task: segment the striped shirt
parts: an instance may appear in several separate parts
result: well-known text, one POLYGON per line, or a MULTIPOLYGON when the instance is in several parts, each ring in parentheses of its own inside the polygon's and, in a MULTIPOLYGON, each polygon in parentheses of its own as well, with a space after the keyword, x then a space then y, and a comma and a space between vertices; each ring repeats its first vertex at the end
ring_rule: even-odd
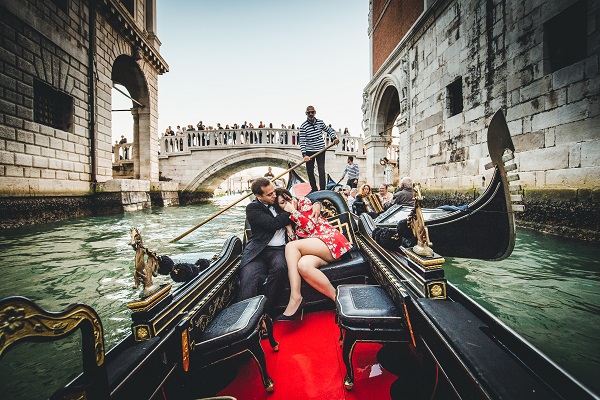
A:
POLYGON ((348 180, 355 179, 359 179, 359 168, 358 164, 353 163, 351 164, 347 164, 343 173, 342 178, 348 174, 348 180))
POLYGON ((323 131, 327 132, 331 141, 334 141, 337 137, 333 128, 326 126, 322 120, 316 119, 313 124, 307 119, 301 126, 299 132, 299 142, 302 155, 305 157, 307 152, 317 152, 325 148, 325 142, 322 133, 323 131))

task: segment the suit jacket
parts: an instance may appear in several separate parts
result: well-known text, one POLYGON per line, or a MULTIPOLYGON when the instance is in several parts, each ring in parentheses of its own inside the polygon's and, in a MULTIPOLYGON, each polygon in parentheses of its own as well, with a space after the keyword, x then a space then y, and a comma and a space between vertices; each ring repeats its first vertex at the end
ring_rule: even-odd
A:
POLYGON ((255 200, 246 206, 246 217, 249 223, 252 233, 252 237, 244 249, 241 259, 241 268, 251 261, 261 253, 273 237, 276 231, 292 223, 289 218, 290 213, 286 212, 282 212, 278 215, 274 217, 268 207, 257 200, 255 200))

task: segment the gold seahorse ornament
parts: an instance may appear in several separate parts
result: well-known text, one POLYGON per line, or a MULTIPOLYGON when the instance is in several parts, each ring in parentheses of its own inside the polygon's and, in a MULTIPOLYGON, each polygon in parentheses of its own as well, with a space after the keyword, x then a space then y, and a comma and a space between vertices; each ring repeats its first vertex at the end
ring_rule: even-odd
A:
POLYGON ((420 183, 413 183, 413 189, 415 206, 408 218, 413 234, 417 240, 417 244, 413 248, 414 253, 422 256, 429 257, 433 256, 434 253, 430 246, 434 245, 430 242, 429 237, 428 230, 425 224, 421 209, 423 197, 421 193, 421 188, 420 183))
POLYGON ((134 284, 133 288, 138 288, 141 282, 143 289, 140 297, 145 297, 149 296, 161 288, 158 285, 154 283, 152 277, 156 277, 158 274, 158 257, 155 252, 152 251, 143 245, 142 237, 138 228, 134 227, 130 231, 131 240, 130 244, 135 251, 135 257, 134 284))

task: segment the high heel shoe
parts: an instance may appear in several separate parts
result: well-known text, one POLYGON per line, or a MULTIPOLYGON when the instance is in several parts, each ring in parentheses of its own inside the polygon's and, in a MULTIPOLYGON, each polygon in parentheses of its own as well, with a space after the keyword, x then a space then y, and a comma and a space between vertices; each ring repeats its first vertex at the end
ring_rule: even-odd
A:
POLYGON ((302 300, 296 311, 291 315, 286 315, 282 313, 282 314, 275 318, 278 321, 294 321, 299 314, 300 314, 300 320, 304 319, 303 318, 305 304, 306 304, 304 299, 302 299, 302 300))

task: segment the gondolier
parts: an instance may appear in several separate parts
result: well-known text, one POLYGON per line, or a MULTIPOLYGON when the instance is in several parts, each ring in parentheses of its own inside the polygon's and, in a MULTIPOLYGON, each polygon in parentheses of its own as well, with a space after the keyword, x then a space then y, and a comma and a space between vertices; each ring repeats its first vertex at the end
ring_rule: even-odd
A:
POLYGON ((303 158, 306 163, 307 172, 312 192, 326 188, 325 156, 324 152, 313 159, 309 158, 325 148, 325 141, 322 134, 323 131, 327 132, 330 139, 334 144, 340 143, 333 128, 327 126, 322 120, 316 119, 316 109, 312 106, 308 106, 306 109, 307 120, 301 126, 299 132, 299 142, 303 158), (314 174, 314 164, 316 158, 319 177, 319 187, 317 187, 316 180, 314 174))

